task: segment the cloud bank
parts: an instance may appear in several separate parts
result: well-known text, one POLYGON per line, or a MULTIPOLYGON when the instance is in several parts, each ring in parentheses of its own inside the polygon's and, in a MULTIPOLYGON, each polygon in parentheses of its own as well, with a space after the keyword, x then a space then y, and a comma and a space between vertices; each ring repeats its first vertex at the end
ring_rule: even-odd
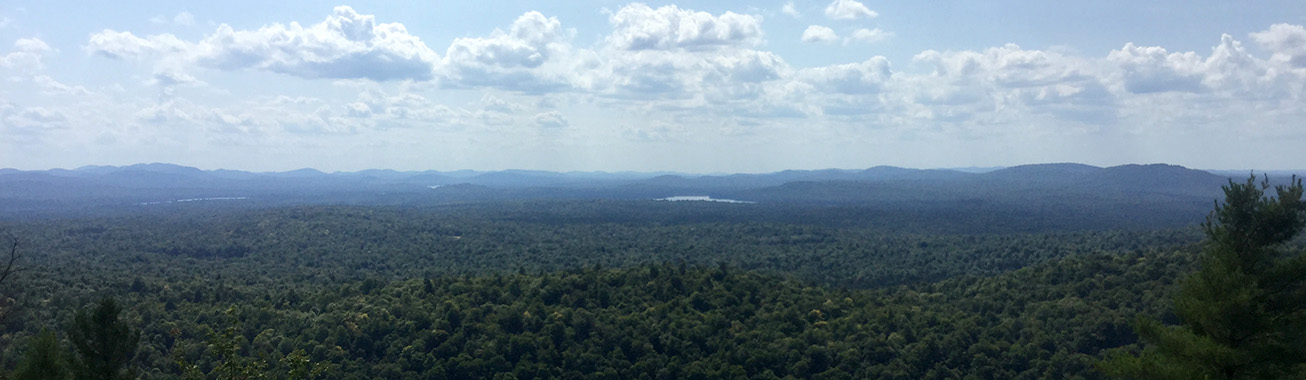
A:
MULTIPOLYGON (((648 144, 681 144, 696 160, 725 159, 726 151, 753 157, 752 151, 771 150, 830 156, 846 162, 896 159, 893 152, 947 155, 960 150, 1002 155, 1001 147, 1037 158, 1073 151, 1093 158, 1095 145, 1111 141, 1141 141, 1140 153, 1187 135, 1224 141, 1305 142, 1298 126, 1306 117, 1306 27, 1278 23, 1245 35, 1211 35, 1207 51, 1185 51, 1124 41, 1102 55, 1010 44, 974 49, 923 49, 909 58, 894 59, 874 54, 879 47, 899 42, 894 33, 868 25, 879 14, 858 1, 836 0, 824 8, 823 26, 793 20, 801 15, 791 2, 779 10, 796 29, 768 36, 766 16, 633 3, 604 14, 602 29, 578 31, 558 16, 530 10, 486 30, 441 41, 425 40, 402 25, 340 5, 315 24, 276 23, 244 29, 220 23, 194 38, 106 29, 88 36, 79 58, 118 63, 134 76, 113 85, 90 86, 49 73, 49 58, 74 47, 53 48, 37 37, 19 38, 0 52, 0 71, 12 87, 0 90, 5 132, 29 141, 68 141, 67 145, 117 140, 121 145, 248 146, 251 151, 279 144, 300 144, 302 149, 358 144, 359 153, 386 147, 396 152, 438 151, 441 158, 486 157, 495 149, 519 145, 557 154, 555 148, 618 154, 648 144), (807 49, 861 49, 855 60, 795 66, 775 47, 779 39, 807 49), (230 81, 247 77, 310 90, 248 89, 230 81), (155 90, 144 97, 132 92, 142 85, 155 90)), ((159 25, 201 28, 187 12, 159 19, 159 25)))
POLYGON ((141 37, 129 32, 106 30, 92 35, 86 49, 90 53, 116 59, 153 58, 179 65, 191 64, 210 69, 230 71, 243 70, 261 70, 304 78, 365 79, 381 81, 408 79, 415 80, 429 80, 440 58, 417 37, 409 34, 403 25, 396 23, 377 23, 373 15, 361 15, 348 6, 339 6, 322 22, 306 27, 294 22, 287 25, 275 24, 252 30, 237 30, 226 24, 219 25, 216 30, 198 42, 186 42, 171 34, 163 34, 141 37))

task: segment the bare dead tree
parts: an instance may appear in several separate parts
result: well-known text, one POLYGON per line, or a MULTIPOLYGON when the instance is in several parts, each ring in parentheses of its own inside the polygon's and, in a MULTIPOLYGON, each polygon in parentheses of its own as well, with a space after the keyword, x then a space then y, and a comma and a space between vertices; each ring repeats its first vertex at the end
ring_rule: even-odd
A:
POLYGON ((20 272, 26 269, 17 265, 20 258, 19 249, 19 241, 15 236, 5 231, 2 235, 9 240, 8 248, 8 254, 0 268, 0 323, 4 322, 14 309, 15 300, 5 292, 4 287, 16 273, 20 272))

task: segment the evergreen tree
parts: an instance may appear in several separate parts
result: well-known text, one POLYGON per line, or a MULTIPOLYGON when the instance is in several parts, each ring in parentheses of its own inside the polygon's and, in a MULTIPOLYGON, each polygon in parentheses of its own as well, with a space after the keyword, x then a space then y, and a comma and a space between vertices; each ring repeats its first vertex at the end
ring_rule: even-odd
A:
POLYGON ((15 380, 61 380, 69 378, 70 372, 67 366, 56 336, 52 331, 43 329, 31 339, 28 350, 24 355, 13 375, 15 380))
POLYGON ((82 310, 77 312, 69 335, 75 352, 72 362, 77 379, 96 379, 111 380, 132 378, 128 366, 135 356, 140 336, 140 332, 119 319, 120 309, 113 298, 105 298, 91 311, 82 310))
POLYGON ((1142 379, 1306 379, 1306 278, 1306 253, 1285 251, 1282 247, 1306 226, 1306 203, 1302 202, 1303 187, 1300 179, 1294 178, 1289 186, 1275 186, 1275 197, 1263 194, 1269 188, 1268 179, 1258 185, 1253 176, 1244 183, 1231 182, 1223 188, 1226 196, 1224 205, 1218 205, 1203 225, 1208 240, 1201 254, 1199 271, 1182 281, 1179 295, 1175 298, 1175 311, 1182 322, 1182 326, 1166 326, 1152 319, 1140 318, 1136 324, 1137 333, 1149 345, 1136 356, 1120 351, 1113 352, 1110 359, 1100 365, 1111 376, 1142 379))

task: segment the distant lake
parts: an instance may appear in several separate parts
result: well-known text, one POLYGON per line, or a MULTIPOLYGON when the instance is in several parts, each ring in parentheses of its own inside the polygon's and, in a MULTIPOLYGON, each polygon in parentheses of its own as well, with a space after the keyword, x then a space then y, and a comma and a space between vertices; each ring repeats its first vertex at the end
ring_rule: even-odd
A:
POLYGON ((201 198, 195 198, 181 199, 166 201, 144 202, 136 204, 142 206, 165 204, 182 203, 190 202, 213 201, 242 200, 248 199, 248 197, 203 197, 201 198))
POLYGON ((729 199, 712 198, 709 196, 671 196, 673 197, 660 198, 656 200, 663 201, 689 201, 712 202, 729 203, 752 204, 757 202, 729 199))

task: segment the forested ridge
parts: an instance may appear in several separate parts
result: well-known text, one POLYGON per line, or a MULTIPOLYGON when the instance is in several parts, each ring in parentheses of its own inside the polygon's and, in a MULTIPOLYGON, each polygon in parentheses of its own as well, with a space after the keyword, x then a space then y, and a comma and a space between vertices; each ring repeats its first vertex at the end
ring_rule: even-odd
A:
POLYGON ((562 203, 581 212, 548 213, 551 203, 428 209, 322 206, 231 211, 199 209, 166 214, 11 223, 3 227, 21 240, 28 270, 13 286, 18 314, 4 325, 2 367, 15 368, 29 339, 43 327, 57 332, 63 342, 73 313, 111 295, 123 306, 122 318, 142 333, 132 368, 143 378, 181 378, 185 362, 212 379, 223 362, 220 332, 230 330, 238 357, 262 364, 273 378, 284 378, 295 367, 284 359, 299 352, 320 371, 318 378, 986 378, 1105 378, 1092 366, 1109 349, 1136 344, 1130 322, 1140 313, 1171 322, 1172 283, 1192 269, 1200 233, 1196 229, 976 232, 924 229, 914 233, 871 225, 814 224, 779 220, 747 221, 716 218, 578 218, 574 215, 604 215, 605 203, 562 203))

